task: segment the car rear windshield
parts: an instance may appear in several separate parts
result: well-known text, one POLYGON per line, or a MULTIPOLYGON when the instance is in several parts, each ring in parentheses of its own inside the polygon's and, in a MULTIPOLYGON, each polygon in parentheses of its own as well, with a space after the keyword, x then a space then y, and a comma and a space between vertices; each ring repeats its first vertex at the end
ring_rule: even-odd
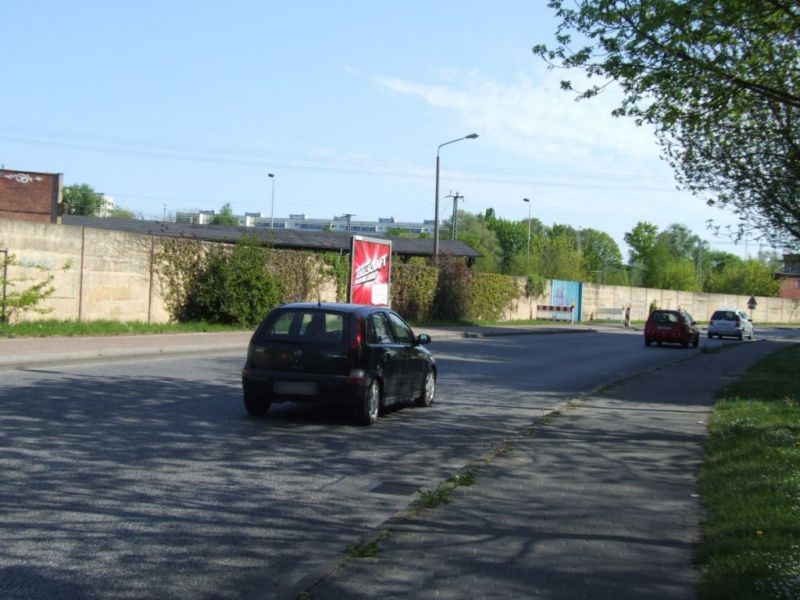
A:
POLYGON ((260 327, 257 336, 260 341, 289 341, 303 343, 317 343, 338 345, 344 342, 348 315, 340 313, 314 309, 295 309, 274 312, 260 327))
POLYGON ((681 319, 677 313, 672 312, 654 311, 650 316, 648 320, 652 323, 669 324, 673 324, 681 322, 681 319))
POLYGON ((737 314, 733 311, 715 311, 712 316, 710 320, 728 320, 733 321, 738 319, 737 314))

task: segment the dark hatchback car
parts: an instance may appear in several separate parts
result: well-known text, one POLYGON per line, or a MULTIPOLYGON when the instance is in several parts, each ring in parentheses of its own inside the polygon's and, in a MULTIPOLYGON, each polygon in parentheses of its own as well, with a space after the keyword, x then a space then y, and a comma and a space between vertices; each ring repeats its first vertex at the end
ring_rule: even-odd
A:
POLYGON ((410 326, 396 312, 384 307, 329 303, 297 303, 283 305, 271 311, 255 331, 249 344, 246 363, 241 373, 245 408, 250 414, 263 415, 273 402, 286 401, 332 403, 350 407, 357 424, 370 425, 377 420, 380 408, 393 404, 414 401, 419 406, 430 406, 434 399, 437 370, 435 359, 424 346, 432 340, 426 333, 415 336, 410 326))
POLYGON ((689 313, 683 310, 663 310, 659 309, 652 312, 649 316, 644 329, 644 337, 645 345, 649 346, 655 341, 659 346, 663 343, 677 343, 689 348, 689 344, 696 348, 699 344, 699 329, 689 313))

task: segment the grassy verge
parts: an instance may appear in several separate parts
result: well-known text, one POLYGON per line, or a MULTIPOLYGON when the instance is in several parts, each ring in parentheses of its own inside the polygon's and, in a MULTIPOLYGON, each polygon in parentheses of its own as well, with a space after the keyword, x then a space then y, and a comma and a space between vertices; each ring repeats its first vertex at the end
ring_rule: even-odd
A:
POLYGON ((696 563, 703 575, 699 600, 724 599, 800 599, 800 379, 796 371, 800 363, 800 345, 792 345, 772 355, 749 370, 741 380, 720 393, 710 424, 711 437, 705 448, 705 456, 699 479, 700 492, 708 512, 701 543, 696 554, 696 563))
POLYGON ((98 321, 84 322, 68 321, 44 320, 32 322, 23 322, 15 324, 0 323, 0 338, 28 337, 69 336, 103 336, 162 333, 182 333, 224 331, 241 331, 243 328, 202 322, 149 324, 141 322, 98 321))

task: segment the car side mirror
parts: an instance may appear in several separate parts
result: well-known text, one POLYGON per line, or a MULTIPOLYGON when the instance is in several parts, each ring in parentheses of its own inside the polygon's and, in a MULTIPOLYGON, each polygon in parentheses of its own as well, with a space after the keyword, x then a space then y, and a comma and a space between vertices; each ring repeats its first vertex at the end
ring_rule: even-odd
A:
POLYGON ((422 333, 417 336, 416 341, 417 345, 426 345, 430 343, 431 339, 430 335, 423 333, 422 333))

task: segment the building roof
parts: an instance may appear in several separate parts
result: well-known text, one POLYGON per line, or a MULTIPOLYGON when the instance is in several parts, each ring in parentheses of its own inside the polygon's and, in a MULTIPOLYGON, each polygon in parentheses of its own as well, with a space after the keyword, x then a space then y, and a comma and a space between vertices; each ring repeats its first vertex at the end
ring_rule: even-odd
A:
MULTIPOLYGON (((319 232, 291 229, 281 229, 265 230, 248 227, 233 227, 125 219, 89 217, 72 215, 65 215, 62 219, 62 224, 164 237, 182 238, 213 242, 234 243, 246 236, 254 236, 276 248, 318 251, 349 252, 351 244, 349 234, 341 232, 319 232)), ((391 240, 393 253, 402 256, 412 257, 416 256, 429 257, 433 255, 433 238, 390 238, 377 234, 370 233, 367 237, 391 240)), ((475 260, 483 255, 461 241, 440 240, 440 253, 475 260)))

